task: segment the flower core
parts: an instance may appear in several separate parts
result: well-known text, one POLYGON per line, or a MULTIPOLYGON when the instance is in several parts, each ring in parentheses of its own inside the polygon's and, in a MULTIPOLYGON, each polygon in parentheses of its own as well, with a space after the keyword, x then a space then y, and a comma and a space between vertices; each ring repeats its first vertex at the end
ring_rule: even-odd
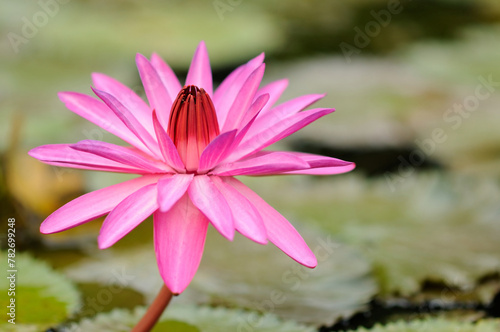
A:
POLYGON ((195 172, 198 168, 200 156, 205 148, 220 132, 217 118, 214 106, 210 97, 203 88, 192 85, 184 87, 179 93, 173 103, 170 115, 167 133, 170 137, 177 148, 180 156, 185 165, 188 172, 195 172))

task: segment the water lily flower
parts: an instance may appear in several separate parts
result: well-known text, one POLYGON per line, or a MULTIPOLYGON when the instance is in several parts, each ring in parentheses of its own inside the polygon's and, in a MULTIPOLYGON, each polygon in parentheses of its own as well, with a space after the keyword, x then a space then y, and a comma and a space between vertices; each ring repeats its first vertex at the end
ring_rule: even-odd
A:
POLYGON ((40 231, 46 234, 64 231, 107 214, 98 237, 98 244, 101 249, 110 247, 148 217, 153 214, 155 250, 160 273, 167 287, 175 294, 181 293, 191 281, 201 260, 209 223, 228 240, 233 240, 235 230, 257 243, 265 244, 268 240, 299 263, 311 268, 318 264, 315 256, 298 232, 284 217, 244 184, 234 177, 242 175, 307 174, 321 175, 343 173, 353 169, 355 164, 333 158, 304 153, 281 151, 262 151, 267 147, 335 110, 326 108, 304 109, 324 96, 319 94, 306 95, 275 105, 287 85, 287 80, 279 80, 260 87, 265 67, 262 54, 233 70, 214 92, 210 63, 205 44, 201 41, 194 55, 183 87, 170 67, 156 53, 149 59, 138 53, 136 62, 149 104, 124 85, 110 77, 97 73, 92 75, 94 92, 99 99, 76 92, 60 92, 59 97, 68 109, 124 140, 131 145, 126 147, 95 140, 86 140, 73 144, 51 144, 35 148, 28 153, 43 162, 51 165, 92 170, 138 174, 140 177, 86 194, 66 204, 53 213, 41 224, 40 231))

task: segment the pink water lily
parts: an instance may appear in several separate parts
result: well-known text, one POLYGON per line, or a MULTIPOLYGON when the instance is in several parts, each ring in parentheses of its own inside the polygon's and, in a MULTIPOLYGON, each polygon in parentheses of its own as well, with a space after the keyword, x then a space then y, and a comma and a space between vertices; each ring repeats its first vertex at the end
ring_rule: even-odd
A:
POLYGON ((160 273, 167 287, 174 293, 181 293, 191 281, 199 265, 203 251, 208 225, 215 227, 226 239, 233 240, 235 230, 261 245, 270 241, 297 262, 311 268, 316 266, 317 260, 301 236, 285 218, 234 176, 244 175, 307 174, 321 175, 343 173, 353 169, 355 164, 333 158, 304 153, 262 150, 334 110, 322 108, 303 110, 324 96, 319 94, 307 95, 274 106, 287 86, 287 80, 279 80, 260 87, 264 72, 263 53, 236 69, 213 91, 211 68, 205 44, 201 41, 194 55, 183 87, 170 67, 158 55, 153 54, 150 60, 140 54, 135 58, 149 105, 126 86, 103 74, 93 74, 93 90, 100 100, 87 95, 74 92, 62 92, 58 95, 68 109, 119 137, 131 145, 126 147, 100 141, 86 140, 73 144, 57 144, 40 146, 30 151, 30 155, 50 165, 114 172, 139 174, 140 177, 86 194, 68 203, 53 213, 41 224, 40 231, 47 234, 66 230, 107 214, 98 237, 98 244, 101 249, 110 247, 148 217, 153 214, 155 250, 160 273))

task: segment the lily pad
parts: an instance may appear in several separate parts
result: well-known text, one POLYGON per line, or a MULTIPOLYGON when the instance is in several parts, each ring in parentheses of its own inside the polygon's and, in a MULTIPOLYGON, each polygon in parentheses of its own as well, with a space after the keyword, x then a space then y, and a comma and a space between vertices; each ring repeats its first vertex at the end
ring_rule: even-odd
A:
POLYGON ((451 321, 442 319, 426 319, 424 320, 414 320, 409 322, 401 321, 388 324, 384 326, 378 325, 370 329, 362 328, 356 330, 352 330, 349 332, 497 332, 500 328, 500 320, 496 319, 488 320, 482 320, 476 323, 451 321))
MULTIPOLYGON (((172 304, 161 317, 159 322, 153 331, 164 331, 169 328, 179 332, 195 332, 199 331, 210 332, 256 331, 261 332, 314 332, 313 328, 308 327, 292 322, 283 322, 275 316, 271 314, 261 315, 257 313, 235 309, 216 308, 206 307, 205 306, 199 307, 191 305, 172 304)), ((119 332, 129 331, 139 320, 145 312, 145 308, 141 307, 131 312, 120 309, 116 309, 109 313, 99 314, 93 318, 89 319, 84 319, 78 323, 62 329, 63 332, 84 331, 119 332)))
POLYGON ((356 250, 335 240, 330 236, 302 227, 300 231, 318 258, 318 266, 314 269, 303 267, 292 260, 271 244, 264 246, 256 244, 243 237, 236 237, 232 243, 221 239, 219 234, 210 234, 207 245, 207 253, 204 257, 198 274, 193 283, 192 287, 196 292, 208 295, 210 303, 221 303, 227 306, 237 306, 275 314, 284 319, 317 325, 329 325, 341 317, 347 317, 364 308, 377 291, 369 266, 356 250))
MULTIPOLYGON (((54 271, 47 263, 36 259, 25 253, 17 253, 15 258, 16 270, 15 274, 16 280, 15 294, 16 312, 16 331, 38 331, 59 323, 67 318, 76 311, 80 304, 79 294, 74 284, 66 277, 58 272, 54 271)), ((0 281, 0 287, 3 289, 9 289, 8 279, 3 277, 0 281)), ((3 321, 0 327, 2 330, 12 328, 12 324, 3 321)), ((8 304, 9 298, 2 299, 1 306, 5 308, 8 304)), ((7 261, 6 252, 2 252, 1 259, 7 261)))
POLYGON ((319 227, 330 234, 361 249, 372 262, 383 293, 387 294, 394 293, 409 295, 419 291, 422 283, 427 280, 466 290, 472 290, 480 278, 500 271, 500 248, 498 242, 500 235, 500 225, 497 220, 500 215, 500 190, 498 184, 490 180, 458 176, 434 174, 409 175, 399 178, 390 177, 373 180, 368 180, 358 175, 353 174, 337 178, 322 178, 318 180, 290 178, 273 178, 266 181, 247 181, 262 196, 281 211, 294 218, 304 220, 319 227))
POLYGON ((447 87, 448 95, 439 109, 423 109, 419 118, 415 117, 414 127, 418 128, 418 141, 428 141, 427 150, 444 164, 458 170, 479 174, 487 173, 499 176, 500 163, 498 143, 500 139, 499 131, 500 119, 498 108, 500 101, 498 93, 498 79, 500 75, 496 61, 500 55, 500 42, 497 37, 500 30, 498 26, 463 30, 463 38, 459 41, 443 45, 430 42, 417 44, 404 53, 407 63, 425 77, 434 81, 438 85, 447 87), (444 131, 445 137, 432 147, 429 141, 436 128, 444 131))
MULTIPOLYGON (((349 316, 362 309, 378 291, 375 282, 371 275, 370 266, 358 251, 322 233, 303 227, 301 232, 317 255, 319 262, 318 267, 312 270, 301 266, 270 244, 265 246, 256 244, 238 235, 233 242, 226 241, 213 229, 209 232, 203 259, 200 267, 188 289, 175 300, 184 303, 202 303, 245 308, 266 313, 272 313, 284 319, 313 324, 331 324, 339 318, 349 316)), ((127 250, 108 249, 97 258, 88 259, 68 267, 65 271, 72 278, 81 282, 97 281, 105 283, 112 271, 120 271, 129 276, 128 286, 145 294, 148 301, 152 301, 162 284, 158 271, 152 245, 142 246, 127 250)))

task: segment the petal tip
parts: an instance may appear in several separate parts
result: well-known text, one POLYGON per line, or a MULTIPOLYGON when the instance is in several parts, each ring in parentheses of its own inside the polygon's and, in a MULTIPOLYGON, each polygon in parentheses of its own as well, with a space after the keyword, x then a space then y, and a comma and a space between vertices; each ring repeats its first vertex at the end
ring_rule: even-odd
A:
POLYGON ((267 237, 262 237, 264 238, 256 238, 250 239, 254 242, 261 245, 267 245, 269 241, 268 241, 267 237))
POLYGON ((228 227, 228 228, 224 230, 218 229, 218 232, 225 238, 231 242, 233 242, 235 234, 235 230, 234 227, 228 227))
POLYGON ((206 44, 204 40, 201 40, 198 44, 197 49, 204 48, 206 51, 206 44))
POLYGON ((95 82, 94 81, 105 76, 104 74, 97 72, 92 72, 91 74, 91 78, 95 85, 95 82))
POLYGON ((172 295, 177 296, 179 295, 187 288, 188 284, 184 285, 179 285, 169 282, 166 281, 168 280, 164 280, 164 282, 168 289, 171 291, 172 295))
POLYGON ((64 103, 66 103, 69 97, 69 94, 72 92, 63 91, 61 91, 57 93, 57 95, 60 101, 64 103))
POLYGON ((38 157, 38 153, 37 153, 40 147, 36 147, 27 152, 28 155, 36 159, 40 159, 38 157))
POLYGON ((301 264, 307 267, 312 269, 316 267, 318 263, 317 260, 317 259, 313 253, 312 255, 300 261, 301 264))
POLYGON ((48 225, 45 220, 40 226, 39 231, 40 229, 40 233, 45 234, 52 234, 57 232, 58 230, 51 228, 49 223, 48 225))
POLYGON ((98 247, 101 251, 102 250, 106 249, 112 246, 113 244, 109 239, 105 238, 100 235, 98 237, 98 247))
POLYGON ((136 62, 136 63, 138 66, 140 62, 141 63, 145 61, 149 62, 149 61, 143 54, 139 53, 137 53, 135 58, 136 62))

